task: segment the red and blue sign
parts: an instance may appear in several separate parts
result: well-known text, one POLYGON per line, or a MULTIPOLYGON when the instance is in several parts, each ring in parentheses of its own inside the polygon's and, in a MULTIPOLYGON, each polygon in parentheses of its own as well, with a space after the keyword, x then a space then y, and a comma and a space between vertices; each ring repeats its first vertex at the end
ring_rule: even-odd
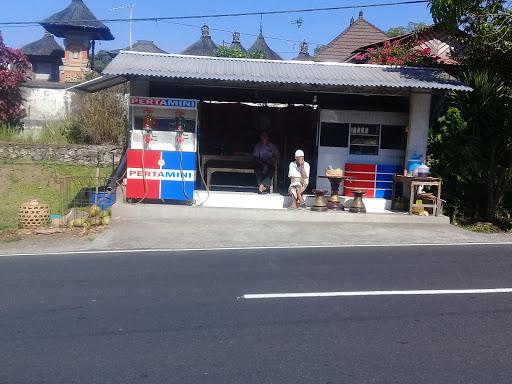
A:
POLYGON ((196 177, 196 152, 177 152, 142 150, 128 150, 127 176, 126 199, 168 200, 191 201, 194 199, 194 188, 196 177))

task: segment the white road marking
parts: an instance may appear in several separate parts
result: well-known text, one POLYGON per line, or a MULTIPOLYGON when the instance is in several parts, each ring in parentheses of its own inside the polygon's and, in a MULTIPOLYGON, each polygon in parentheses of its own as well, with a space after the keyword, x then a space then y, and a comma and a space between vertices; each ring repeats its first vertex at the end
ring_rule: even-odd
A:
POLYGON ((512 242, 462 242, 458 243, 401 243, 379 244, 349 244, 327 245, 302 245, 280 246, 258 246, 236 247, 221 247, 199 248, 166 248, 144 249, 130 249, 90 250, 68 251, 45 252, 37 253, 16 253, 0 254, 0 257, 19 256, 38 256, 61 255, 99 254, 118 254, 141 253, 187 252, 225 251, 263 250, 316 249, 332 249, 355 248, 380 248, 391 247, 402 248, 423 246, 434 247, 448 247, 478 245, 512 245, 512 242))
POLYGON ((413 295, 436 295, 459 294, 481 294, 504 293, 512 293, 512 288, 495 288, 491 289, 471 289, 449 290, 426 290, 380 291, 356 291, 334 292, 315 292, 293 293, 277 293, 255 294, 246 294, 241 297, 245 299, 261 299, 284 298, 299 298, 322 297, 345 297, 368 296, 390 296, 413 295))

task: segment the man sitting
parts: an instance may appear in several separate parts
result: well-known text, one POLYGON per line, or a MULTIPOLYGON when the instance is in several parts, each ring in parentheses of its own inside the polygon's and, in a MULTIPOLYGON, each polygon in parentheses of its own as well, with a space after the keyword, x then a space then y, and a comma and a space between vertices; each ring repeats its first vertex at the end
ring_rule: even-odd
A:
POLYGON ((257 164, 255 171, 258 181, 258 191, 260 194, 269 190, 271 185, 276 163, 279 157, 279 152, 277 148, 269 139, 269 135, 266 131, 262 131, 260 137, 260 142, 254 147, 253 154, 257 164))
POLYGON ((304 152, 300 149, 295 152, 295 161, 291 162, 289 166, 289 171, 288 176, 290 179, 290 183, 289 192, 292 197, 292 201, 291 208, 296 208, 299 206, 302 208, 307 208, 303 196, 303 194, 309 183, 310 167, 309 163, 304 161, 304 152))

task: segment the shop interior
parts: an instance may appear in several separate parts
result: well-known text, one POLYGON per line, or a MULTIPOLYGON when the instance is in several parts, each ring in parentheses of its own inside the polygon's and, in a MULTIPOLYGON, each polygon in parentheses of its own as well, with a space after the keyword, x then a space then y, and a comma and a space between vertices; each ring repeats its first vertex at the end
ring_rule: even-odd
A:
MULTIPOLYGON (((280 156, 277 168, 274 192, 286 192, 288 185, 288 166, 296 149, 303 149, 306 154, 306 159, 311 165, 312 170, 316 169, 315 163, 316 155, 316 136, 317 124, 316 111, 313 107, 301 105, 244 103, 232 102, 201 102, 199 108, 199 146, 200 154, 204 159, 204 155, 215 156, 213 160, 209 160, 202 166, 206 174, 209 167, 218 166, 220 161, 223 167, 230 167, 235 168, 248 166, 241 163, 244 157, 250 160, 254 147, 260 140, 260 134, 264 131, 268 133, 271 142, 278 148, 280 156)), ((240 173, 235 172, 216 172, 212 175, 211 190, 254 191, 257 187, 256 176, 252 173, 240 173)), ((315 175, 310 175, 313 181, 315 175)))

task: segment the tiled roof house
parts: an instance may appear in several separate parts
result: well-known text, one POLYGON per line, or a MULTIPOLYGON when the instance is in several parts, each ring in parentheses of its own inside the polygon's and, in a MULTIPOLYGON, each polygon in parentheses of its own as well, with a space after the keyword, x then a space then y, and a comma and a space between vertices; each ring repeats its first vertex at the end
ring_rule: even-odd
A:
POLYGON ((364 52, 369 48, 379 48, 383 46, 385 42, 391 42, 399 41, 401 44, 406 43, 412 43, 421 42, 416 48, 430 48, 432 56, 438 57, 437 61, 441 64, 451 65, 455 65, 459 64, 459 57, 464 50, 464 44, 461 42, 462 32, 449 32, 440 25, 432 25, 418 31, 414 31, 400 36, 393 37, 389 37, 385 40, 359 47, 347 58, 346 62, 357 62, 354 58, 356 55, 364 52))
POLYGON ((352 55, 350 54, 360 47, 379 42, 388 38, 386 33, 364 19, 362 10, 361 12, 360 10, 358 20, 351 19, 350 26, 341 33, 325 46, 319 49, 315 59, 319 61, 343 62, 352 55))

